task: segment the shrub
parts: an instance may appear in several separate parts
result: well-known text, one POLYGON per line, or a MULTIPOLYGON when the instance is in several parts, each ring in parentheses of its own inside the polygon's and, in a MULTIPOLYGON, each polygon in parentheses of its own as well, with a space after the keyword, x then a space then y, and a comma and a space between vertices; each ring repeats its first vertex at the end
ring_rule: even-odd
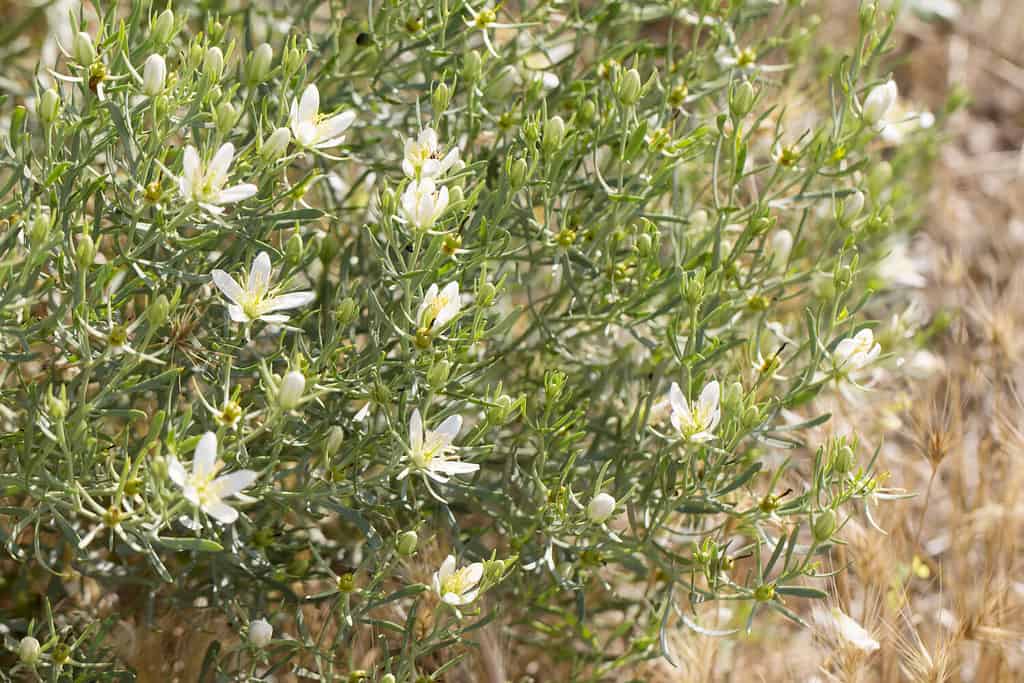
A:
POLYGON ((869 282, 893 235, 912 226, 919 153, 884 153, 890 139, 916 126, 893 118, 897 87, 879 70, 890 19, 866 5, 848 57, 814 51, 814 18, 795 2, 418 2, 172 3, 136 0, 51 16, 39 72, 15 71, 33 91, 13 91, 3 167, 2 392, 3 573, 10 671, 91 679, 172 665, 144 654, 142 632, 173 614, 212 633, 175 673, 185 680, 292 674, 324 680, 440 680, 478 649, 488 658, 495 629, 578 680, 598 680, 667 651, 668 628, 718 632, 697 607, 720 600, 744 606, 739 629, 773 610, 799 622, 802 602, 826 597, 822 562, 854 505, 888 495, 854 434, 811 443, 802 434, 827 421, 819 396, 855 390, 884 355, 872 332, 869 282))

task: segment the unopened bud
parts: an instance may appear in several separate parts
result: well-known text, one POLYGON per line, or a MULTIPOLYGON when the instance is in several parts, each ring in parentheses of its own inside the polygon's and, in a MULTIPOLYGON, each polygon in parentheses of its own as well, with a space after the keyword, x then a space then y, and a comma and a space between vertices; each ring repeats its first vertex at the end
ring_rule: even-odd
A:
POLYGON ((246 79, 250 85, 256 85, 265 81, 269 76, 273 58, 273 48, 267 43, 261 43, 250 57, 246 66, 246 79))
POLYGON ((560 116, 554 116, 545 123, 543 131, 543 149, 546 155, 551 155, 558 151, 562 144, 565 134, 565 124, 563 120, 560 116))
POLYGON ((217 81, 221 78, 224 68, 224 57, 223 53, 219 47, 214 46, 207 49, 203 58, 203 73, 212 81, 217 81))
POLYGON ((287 411, 296 408, 299 404, 305 390, 306 380, 303 374, 298 371, 290 371, 282 379, 278 391, 277 402, 281 409, 287 411))
POLYGON ((397 539, 396 546, 398 553, 405 557, 411 557, 416 551, 418 544, 418 534, 414 531, 407 531, 400 533, 397 539))
POLYGON ((756 93, 752 84, 748 81, 744 81, 733 86, 729 96, 729 102, 730 112, 736 120, 745 117, 752 110, 756 97, 756 93))
POLYGON ((324 454, 329 458, 336 455, 344 441, 345 433, 342 427, 335 425, 330 428, 325 439, 323 444, 324 454))
POLYGON ((815 520, 812 527, 812 531, 814 539, 817 543, 824 543, 830 539, 836 528, 836 518, 835 513, 831 510, 824 510, 815 520))
POLYGON ((279 127, 265 140, 260 152, 264 159, 268 161, 275 161, 281 158, 286 152, 291 139, 291 134, 289 128, 283 127, 279 127))
POLYGON ((616 503, 615 498, 609 494, 602 492, 594 497, 587 506, 587 516, 590 521, 599 524, 610 518, 614 511, 616 503))
POLYGON ((96 61, 96 51, 91 37, 88 33, 79 31, 74 37, 72 45, 72 54, 79 65, 86 66, 90 66, 96 61))
POLYGON ((79 240, 76 249, 76 261, 80 269, 87 269, 93 264, 96 252, 95 243, 90 235, 84 233, 79 240))
POLYGON ((18 656, 21 662, 27 665, 34 665, 39 659, 41 655, 41 646, 38 640, 31 636, 26 636, 19 641, 18 650, 18 656))
POLYGON ((616 93, 622 103, 628 106, 635 104, 640 97, 642 85, 640 74, 634 67, 622 73, 616 85, 616 93))
POLYGON ((271 642, 273 635, 273 627, 267 620, 262 618, 250 621, 248 638, 250 643, 257 648, 264 648, 271 642))
POLYGON ((448 360, 441 359, 433 364, 427 374, 427 380, 429 387, 435 390, 439 390, 447 384, 449 377, 451 368, 451 364, 448 360))
POLYGON ((434 116, 439 117, 445 112, 450 102, 451 96, 451 91, 447 83, 441 82, 435 88, 432 94, 431 102, 434 116))
POLYGON ((218 130, 225 135, 230 132, 235 125, 240 115, 237 109, 228 101, 223 101, 217 107, 215 111, 215 119, 218 130))
POLYGON ((864 193, 858 190, 844 199, 839 201, 837 207, 837 218, 841 225, 849 225, 855 221, 863 211, 865 204, 865 197, 864 193))
POLYGON ((151 97, 157 95, 164 89, 167 73, 167 68, 164 58, 158 54, 152 54, 148 57, 144 66, 143 81, 143 93, 151 97))
POLYGON ((894 81, 890 80, 885 83, 876 87, 867 95, 862 110, 864 120, 872 126, 876 126, 884 120, 895 105, 898 98, 898 87, 894 81))
POLYGON ((472 85, 478 81, 482 73, 483 58, 478 50, 472 50, 463 57, 462 78, 472 85))
POLYGON ((519 158, 512 161, 509 168, 509 180, 512 191, 516 191, 524 186, 528 172, 528 166, 526 160, 519 158))
POLYGON ((149 324, 153 329, 159 328, 167 320, 170 309, 170 303, 166 295, 160 294, 156 298, 150 305, 146 311, 149 324))
POLYGON ((296 230, 289 238, 286 243, 284 251, 285 257, 289 263, 296 264, 301 261, 304 248, 302 237, 300 233, 296 230))
POLYGON ((61 99, 56 90, 51 88, 46 90, 41 94, 37 110, 40 119, 43 124, 47 126, 51 125, 58 117, 60 113, 61 103, 61 99))
POLYGON ((170 42, 176 32, 175 25, 175 17, 172 10, 168 8, 158 15, 151 25, 151 33, 154 41, 158 44, 162 45, 170 42))
POLYGON ((358 305, 352 297, 345 297, 339 304, 336 310, 336 318, 339 325, 344 326, 349 324, 356 319, 358 312, 358 305))

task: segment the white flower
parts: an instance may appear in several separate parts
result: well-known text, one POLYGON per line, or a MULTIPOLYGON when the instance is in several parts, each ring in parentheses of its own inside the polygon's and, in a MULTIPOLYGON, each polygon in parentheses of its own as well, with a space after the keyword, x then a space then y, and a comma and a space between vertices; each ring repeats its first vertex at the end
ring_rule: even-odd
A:
POLYGON ((398 475, 398 479, 402 479, 412 472, 416 472, 442 483, 446 483, 451 476, 462 474, 470 474, 479 470, 479 465, 461 462, 453 452, 455 448, 452 442, 460 430, 462 423, 462 416, 455 415, 448 418, 435 430, 425 429, 419 409, 415 409, 410 420, 410 441, 408 457, 409 465, 398 475))
POLYGON ((587 513, 588 519, 593 522, 599 524, 607 520, 613 513, 615 508, 616 502, 615 498, 609 494, 602 492, 594 497, 587 506, 587 513))
POLYGON ((819 618, 832 633, 853 647, 866 652, 873 652, 880 648, 879 642, 871 636, 869 632, 853 619, 837 608, 833 608, 828 614, 819 618))
POLYGON ((290 410, 297 407, 305 390, 306 379, 304 375, 296 370, 287 373, 282 379, 278 389, 277 399, 280 406, 283 410, 290 410))
POLYGON ((460 153, 458 148, 453 148, 445 155, 441 149, 436 131, 429 127, 422 130, 417 139, 407 138, 404 147, 404 158, 402 165, 404 173, 411 178, 435 178, 443 175, 460 161, 460 153))
POLYGON ((669 394, 672 410, 671 420, 673 425, 686 440, 696 443, 708 442, 714 438, 713 432, 720 420, 720 387, 716 379, 704 385, 698 400, 692 403, 683 395, 678 384, 673 381, 669 394))
POLYGON ((880 345, 874 342, 873 332, 866 327, 851 338, 846 338, 839 342, 833 354, 837 367, 849 367, 855 369, 862 368, 873 361, 880 355, 881 349, 880 345))
POLYGON ((450 605, 459 606, 468 604, 475 600, 479 593, 478 586, 483 576, 484 571, 482 563, 473 563, 457 570, 455 556, 449 555, 444 561, 439 569, 433 576, 434 589, 444 602, 450 605))
POLYGON ((215 215, 223 212, 219 205, 238 202, 256 194, 257 186, 247 183, 225 188, 235 151, 232 143, 226 143, 221 146, 207 166, 203 166, 197 151, 191 144, 185 148, 183 159, 183 172, 179 182, 180 191, 183 197, 195 202, 215 215))
POLYGON ((410 226, 422 230, 426 230, 432 228, 448 207, 449 199, 448 189, 442 186, 439 190, 432 179, 426 177, 419 180, 413 180, 406 188, 401 198, 400 208, 403 218, 410 226))
POLYGON ((271 288, 271 265, 269 255, 262 251, 253 262, 244 287, 225 271, 216 269, 211 274, 214 284, 232 303, 228 305, 228 312, 234 322, 249 323, 258 319, 273 323, 282 323, 288 320, 288 315, 272 314, 273 312, 301 307, 313 301, 315 293, 311 291, 302 291, 276 295, 271 288))
POLYGON ((307 148, 320 149, 337 146, 343 141, 345 132, 356 118, 354 112, 348 111, 326 118, 319 113, 320 98, 318 89, 315 84, 309 84, 303 92, 300 100, 293 100, 290 115, 290 125, 292 133, 297 143, 307 148))
POLYGON ((787 261, 793 246, 794 239, 792 233, 788 230, 782 229, 777 231, 773 234, 768 246, 770 253, 774 254, 778 262, 783 264, 787 261))
POLYGON ((151 54, 147 59, 144 66, 143 81, 143 92, 149 96, 154 96, 158 94, 163 90, 167 73, 167 69, 165 61, 159 54, 151 54))
POLYGON ((884 84, 876 87, 869 93, 864 102, 862 109, 864 119, 872 126, 877 126, 882 123, 896 103, 898 98, 898 88, 895 82, 891 79, 884 84))
POLYGON ((181 488, 186 499, 223 524, 231 524, 239 517, 236 510, 224 502, 224 499, 234 496, 252 484, 257 478, 257 472, 250 470, 240 470, 219 477, 215 477, 225 463, 218 459, 216 434, 208 431, 201 438, 195 449, 191 473, 188 473, 174 455, 170 456, 168 464, 168 473, 171 480, 181 488))
POLYGON ((420 327, 430 332, 440 330, 451 320, 456 316, 460 309, 461 303, 458 283, 453 281, 447 284, 440 292, 436 283, 429 287, 417 311, 417 323, 420 327))
POLYGON ((264 648, 269 644, 273 636, 273 627, 266 619, 260 618, 250 622, 248 638, 250 643, 258 648, 264 648))

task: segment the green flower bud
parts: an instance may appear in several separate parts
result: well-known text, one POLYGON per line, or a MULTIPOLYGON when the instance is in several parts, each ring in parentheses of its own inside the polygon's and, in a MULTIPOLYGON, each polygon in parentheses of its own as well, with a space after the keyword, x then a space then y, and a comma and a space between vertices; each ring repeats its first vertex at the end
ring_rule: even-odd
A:
POLYGON ((323 443, 323 451, 325 456, 330 458, 337 454, 341 447, 345 437, 345 433, 342 427, 335 425, 329 429, 323 443))
POLYGON ((448 360, 441 359, 433 364, 427 373, 427 382, 431 389, 435 390, 439 390, 447 384, 450 374, 451 368, 451 364, 448 360))
POLYGON ((748 81, 743 81, 738 84, 734 84, 729 95, 729 104, 730 112, 735 119, 740 119, 747 115, 752 109, 756 100, 756 93, 752 84, 748 81))
POLYGON ((449 206, 453 206, 458 204, 463 201, 464 197, 462 187, 458 185, 454 185, 449 188, 449 206))
POLYGON ((841 475, 850 471, 853 467, 855 463, 855 456, 851 447, 847 444, 843 443, 841 446, 835 449, 832 462, 832 467, 834 471, 841 475))
POLYGON ((284 253, 286 260, 292 264, 296 264, 300 262, 303 254, 304 246, 301 234, 296 230, 288 239, 285 246, 284 253))
POLYGON ((85 234, 80 237, 77 245, 75 254, 77 263, 79 268, 84 270, 89 268, 93 264, 96 252, 96 247, 91 235, 85 234))
POLYGON ((273 48, 267 43, 262 43, 255 50, 247 62, 245 72, 247 82, 250 86, 257 85, 265 81, 269 76, 273 58, 273 48))
POLYGON ((812 528, 813 537, 816 543, 823 543, 829 540, 834 532, 837 526, 835 513, 831 510, 825 510, 815 519, 812 528))
POLYGON ((591 100, 587 99, 581 103, 578 109, 578 119, 580 123, 587 124, 593 121, 596 115, 596 104, 591 100))
POLYGON ((285 50, 282 56, 282 67, 285 72, 290 74, 295 72, 301 67, 304 57, 304 53, 297 45, 293 44, 285 50))
POLYGON ((546 155, 551 155, 559 150, 564 140, 565 134, 565 124, 562 118, 558 116, 554 116, 545 123, 543 131, 543 150, 546 155))
POLYGON ((91 37, 88 33, 79 31, 74 37, 72 44, 72 54, 76 62, 83 66, 90 66, 96 61, 96 51, 91 37))
POLYGON ((431 100, 433 112, 435 117, 440 117, 446 110, 450 102, 451 96, 451 91, 449 87, 445 82, 441 82, 434 89, 431 100))
POLYGON ((41 210, 36 212, 29 225, 28 232, 29 241, 35 247, 41 247, 48 240, 52 224, 52 219, 49 213, 41 210))
POLYGON ((203 74, 212 81, 219 81, 224 71, 224 56, 222 50, 218 47, 214 46, 207 49, 203 58, 203 74))
POLYGON ((285 127, 279 127, 264 141, 260 150, 260 154, 266 161, 273 162, 281 158, 287 151, 288 146, 291 140, 291 133, 289 128, 285 127))
POLYGON ((527 178, 529 169, 526 160, 519 158, 512 161, 509 166, 508 173, 510 186, 513 191, 517 191, 523 187, 527 178))
POLYGON ((416 552, 418 543, 418 534, 414 531, 407 531, 400 533, 397 539, 396 546, 398 553, 404 557, 410 557, 416 552))
POLYGON ((150 327, 154 329, 161 327, 168 317, 170 309, 170 303, 166 295, 160 294, 156 298, 147 309, 146 313, 150 327))
POLYGON ((164 89, 167 75, 167 69, 165 60, 160 54, 151 54, 147 59, 144 66, 142 92, 151 97, 158 95, 164 89))
POLYGON ((392 673, 385 674, 380 680, 380 683, 396 683, 397 679, 392 673))
POLYGON ((151 34, 155 43, 162 45, 168 43, 172 40, 176 32, 175 21, 175 17, 172 10, 168 8, 158 15, 151 23, 151 34))
POLYGON ((61 99, 56 90, 51 88, 46 90, 41 94, 37 110, 40 120, 44 125, 49 126, 53 124, 59 116, 61 108, 61 99))
POLYGON ((345 297, 339 304, 336 310, 336 320, 340 326, 346 326, 355 320, 358 314, 358 305, 352 297, 345 297))
POLYGON ((67 416, 69 406, 67 398, 67 390, 66 385, 61 385, 60 396, 54 395, 52 384, 45 397, 47 409, 52 417, 57 420, 62 420, 67 416))
POLYGON ((472 50, 464 56, 463 61, 462 76, 464 80, 471 84, 475 84, 480 78, 482 74, 482 70, 483 60, 480 52, 476 50, 472 50))
POLYGON ((641 78, 639 73, 634 67, 622 73, 617 81, 615 89, 617 95, 621 102, 627 106, 631 106, 639 100, 641 94, 642 84, 641 78))
POLYGON ((489 408, 486 415, 489 422, 496 425, 501 425, 508 421, 515 407, 515 402, 513 398, 506 394, 501 394, 494 399, 494 406, 489 408))
POLYGON ((287 411, 297 408, 305 392, 306 382, 306 377, 298 370, 289 371, 281 380, 277 392, 277 402, 282 410, 287 411))
POLYGON ((236 108, 228 101, 224 101, 219 104, 215 111, 215 119, 217 127, 222 135, 227 135, 235 125, 240 115, 236 108))

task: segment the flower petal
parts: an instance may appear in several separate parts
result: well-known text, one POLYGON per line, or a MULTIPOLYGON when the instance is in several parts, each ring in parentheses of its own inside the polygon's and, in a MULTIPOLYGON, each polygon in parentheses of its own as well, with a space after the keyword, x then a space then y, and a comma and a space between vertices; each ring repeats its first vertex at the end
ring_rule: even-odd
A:
POLYGON ((414 410, 410 419, 410 445, 413 453, 417 453, 422 449, 423 441, 423 428, 421 415, 418 408, 414 410))
POLYGON ((234 145, 229 142, 224 144, 220 147, 208 166, 206 175, 211 187, 218 188, 222 187, 227 178, 230 167, 234 157, 235 151, 234 145))
POLYGON ((300 122, 314 122, 319 112, 320 98, 318 87, 314 84, 309 84, 305 89, 302 94, 298 109, 298 118, 300 122))
POLYGON ((177 486, 184 488, 187 480, 187 474, 183 466, 177 458, 173 455, 168 458, 168 476, 177 486))
POLYGON ((256 194, 258 190, 257 185, 246 183, 242 183, 223 190, 218 194, 218 201, 221 203, 236 203, 244 200, 256 194))
POLYGON ((244 301, 245 293, 243 289, 233 277, 221 269, 216 269, 211 272, 212 281, 221 292, 229 299, 233 302, 240 305, 244 301))
POLYGON ((311 291, 302 291, 300 292, 293 292, 274 297, 264 303, 263 310, 267 312, 292 309, 302 307, 315 300, 316 294, 311 291))
POLYGON ((269 255, 265 252, 260 252, 254 260, 251 266, 249 276, 246 284, 246 288, 251 295, 254 294, 262 295, 269 287, 271 272, 271 263, 269 255))
POLYGON ((462 425, 462 419, 461 415, 452 415, 446 419, 433 431, 443 438, 445 442, 450 444, 454 438, 458 435, 462 425))
POLYGON ((242 323, 248 323, 253 320, 246 314, 241 306, 234 304, 229 304, 227 308, 230 317, 233 322, 242 323))
POLYGON ((191 196, 193 192, 193 188, 198 184, 200 172, 200 159, 197 151, 195 147, 190 145, 185 148, 183 155, 183 171, 181 181, 182 194, 191 196))
POLYGON ((317 137, 321 142, 316 146, 322 146, 328 141, 339 143, 341 142, 341 137, 353 123, 356 117, 355 111, 345 111, 330 118, 320 123, 317 128, 317 137))
POLYGON ((205 478, 209 476, 213 473, 217 457, 217 440, 215 432, 206 432, 200 439, 194 451, 193 464, 193 475, 198 478, 205 478))
POLYGON ((221 498, 225 498, 230 497, 249 487, 255 482, 258 477, 258 473, 254 471, 245 469, 233 472, 229 474, 218 477, 213 483, 216 491, 221 498))
POLYGON ((720 386, 717 380, 713 380, 706 384, 702 391, 699 399, 702 410, 701 413, 709 413, 718 408, 720 397, 720 386))
POLYGON ((220 523, 225 524, 232 524, 238 519, 238 512, 232 507, 221 501, 216 501, 202 506, 203 511, 220 523))

